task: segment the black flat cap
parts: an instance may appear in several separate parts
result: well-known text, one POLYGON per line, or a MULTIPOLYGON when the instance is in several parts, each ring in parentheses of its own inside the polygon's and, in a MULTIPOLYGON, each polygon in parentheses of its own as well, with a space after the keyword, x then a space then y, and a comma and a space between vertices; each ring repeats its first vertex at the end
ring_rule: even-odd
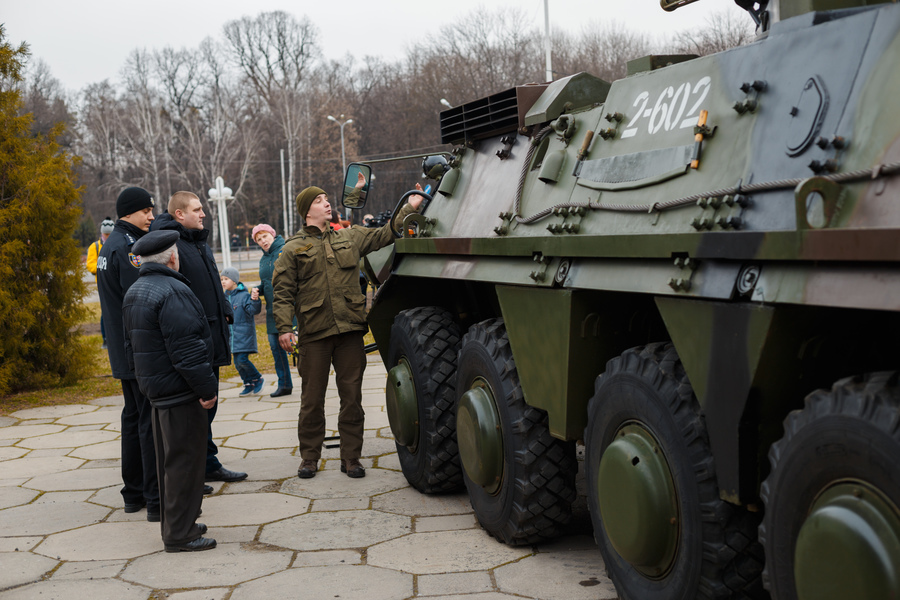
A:
POLYGON ((132 248, 132 253, 136 255, 152 255, 161 253, 174 245, 179 237, 179 232, 174 230, 156 230, 148 233, 135 242, 132 248))

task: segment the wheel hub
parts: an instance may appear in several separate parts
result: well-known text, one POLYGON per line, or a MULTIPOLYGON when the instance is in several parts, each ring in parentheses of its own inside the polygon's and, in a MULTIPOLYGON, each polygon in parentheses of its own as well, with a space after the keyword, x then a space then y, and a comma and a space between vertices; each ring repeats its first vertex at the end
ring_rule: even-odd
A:
POLYGON ((479 378, 473 382, 472 387, 460 397, 457 415, 457 436, 462 464, 468 477, 475 483, 483 487, 487 493, 492 494, 499 489, 503 471, 503 442, 500 421, 492 392, 486 382, 479 378))
POLYGON ((405 357, 401 357, 397 365, 389 371, 386 389, 386 406, 391 429, 397 443, 408 448, 414 452, 418 444, 419 421, 417 397, 411 369, 405 357))
POLYGON ((621 557, 646 576, 653 578, 664 576, 673 563, 676 552, 680 525, 675 488, 669 467, 663 451, 652 434, 640 424, 627 424, 618 431, 615 439, 605 450, 598 466, 596 493, 603 525, 612 545, 621 557))
POLYGON ((817 498, 799 532, 794 554, 794 571, 798 600, 837 600, 849 598, 891 598, 900 588, 900 509, 876 489, 862 482, 848 481, 830 487, 817 498))

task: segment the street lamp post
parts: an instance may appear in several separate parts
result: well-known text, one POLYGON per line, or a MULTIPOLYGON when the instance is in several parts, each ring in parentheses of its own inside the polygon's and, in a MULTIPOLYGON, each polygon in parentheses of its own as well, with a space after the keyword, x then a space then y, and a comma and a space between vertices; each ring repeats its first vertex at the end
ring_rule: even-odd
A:
MULTIPOLYGON (((342 175, 346 173, 347 168, 346 161, 345 147, 344 130, 344 126, 353 122, 353 119, 348 119, 344 121, 344 114, 340 114, 339 120, 328 114, 327 119, 339 124, 340 128, 341 147, 342 167, 342 175)), ((349 219, 351 210, 350 208, 346 208, 345 213, 347 218, 349 219)))
POLYGON ((223 259, 223 269, 231 267, 230 240, 226 205, 226 201, 233 199, 232 190, 224 185, 224 181, 222 177, 217 177, 215 181, 216 188, 209 189, 208 194, 211 200, 216 200, 218 207, 218 216, 221 244, 223 259))

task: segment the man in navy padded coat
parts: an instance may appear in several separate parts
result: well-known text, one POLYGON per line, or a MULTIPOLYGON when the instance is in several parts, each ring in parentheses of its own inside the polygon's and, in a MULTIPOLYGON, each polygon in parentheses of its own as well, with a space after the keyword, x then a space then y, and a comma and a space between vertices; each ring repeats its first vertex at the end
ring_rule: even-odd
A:
MULTIPOLYGON (((191 192, 179 191, 172 195, 167 206, 168 213, 161 214, 154 224, 152 229, 176 231, 180 234, 177 243, 180 256, 180 273, 190 281, 191 288, 200 302, 209 326, 214 348, 213 366, 218 380, 218 367, 231 365, 231 358, 228 327, 233 321, 232 304, 225 298, 217 266, 207 242, 209 230, 203 228, 204 213, 199 198, 191 192)), ((217 411, 214 407, 208 414, 206 481, 238 481, 247 478, 247 473, 229 470, 223 466, 217 457, 217 449, 212 436, 212 423, 217 411)))
POLYGON ((189 286, 190 282, 178 272, 179 254, 175 245, 179 235, 176 231, 154 231, 134 243, 132 252, 142 257, 139 278, 126 293, 122 307, 126 357, 135 374, 140 388, 152 404, 152 421, 160 494, 161 534, 167 552, 208 550, 216 546, 216 540, 202 537, 208 528, 196 521, 201 509, 206 455, 207 411, 216 404, 218 382, 212 366, 213 346, 203 308, 189 286))

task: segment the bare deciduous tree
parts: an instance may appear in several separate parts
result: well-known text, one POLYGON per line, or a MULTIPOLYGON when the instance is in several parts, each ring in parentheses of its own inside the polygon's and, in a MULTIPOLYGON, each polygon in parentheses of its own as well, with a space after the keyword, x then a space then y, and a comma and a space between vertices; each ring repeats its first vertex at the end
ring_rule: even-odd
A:
POLYGON ((261 14, 252 19, 248 17, 227 23, 224 30, 232 59, 244 75, 245 79, 265 101, 273 118, 279 123, 287 147, 288 169, 288 196, 293 197, 295 182, 295 166, 300 148, 299 136, 304 123, 304 106, 302 92, 307 73, 318 54, 317 29, 308 19, 297 20, 286 12, 276 11, 261 14))
POLYGON ((755 25, 749 16, 744 19, 740 19, 727 12, 718 12, 712 14, 705 19, 705 26, 698 28, 681 32, 674 36, 673 43, 676 52, 697 54, 702 56, 719 52, 748 43, 755 38, 755 25))

